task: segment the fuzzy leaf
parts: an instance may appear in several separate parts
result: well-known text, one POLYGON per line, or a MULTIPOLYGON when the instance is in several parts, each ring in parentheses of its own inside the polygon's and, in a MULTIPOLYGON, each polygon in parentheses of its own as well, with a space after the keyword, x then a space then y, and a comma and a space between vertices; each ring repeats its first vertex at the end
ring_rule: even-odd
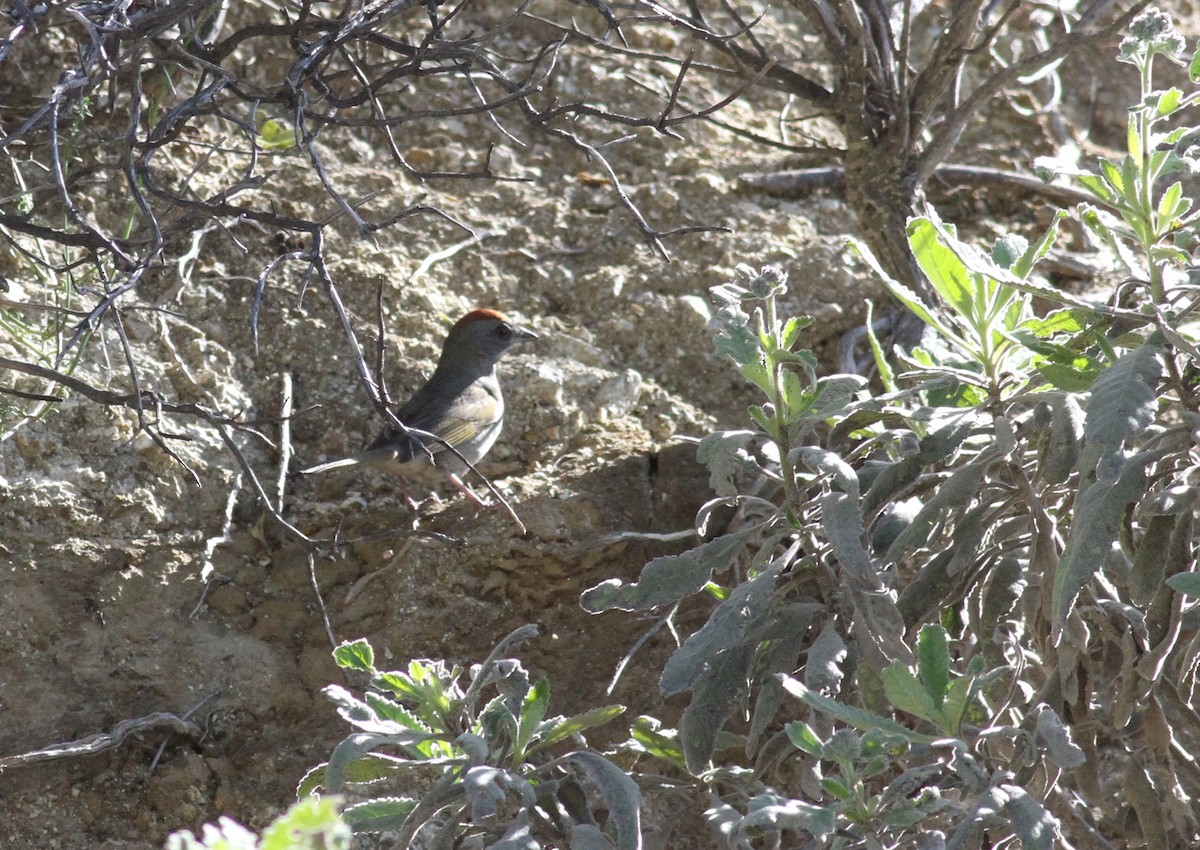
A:
POLYGON ((1055 850, 1059 833, 1059 823, 1035 798, 1019 786, 1009 785, 1001 785, 995 790, 1008 795, 1003 808, 1015 833, 1021 840, 1022 850, 1055 850))
POLYGON ((1027 585, 1020 560, 1011 556, 1006 556, 994 567, 983 590, 981 608, 980 637, 984 634, 984 629, 988 629, 987 634, 990 635, 992 627, 1003 622, 1012 611, 1027 585))
POLYGON ((1036 722, 1037 737, 1046 747, 1047 752, 1053 762, 1060 768, 1070 769, 1082 766, 1086 761, 1086 756, 1083 750, 1071 740, 1070 731, 1056 712, 1048 706, 1043 705, 1036 722))
POLYGON ((1188 572, 1186 573, 1178 573, 1168 578, 1165 582, 1176 591, 1189 597, 1200 598, 1200 573, 1194 572, 1188 572))
POLYGON ((747 430, 715 431, 702 438, 697 448, 697 460, 709 467, 710 485, 717 495, 726 498, 736 496, 738 491, 734 478, 737 474, 755 466, 745 452, 746 445, 758 436, 755 432, 747 430))
POLYGON ((927 544, 934 526, 949 511, 960 509, 974 499, 980 491, 983 477, 994 458, 986 457, 960 468, 944 481, 933 496, 928 499, 909 525, 897 537, 889 548, 886 557, 887 561, 895 563, 917 547, 927 544))
POLYGON ((805 415, 808 418, 817 418, 824 419, 844 413, 847 406, 853 401, 854 395, 864 388, 868 382, 862 376, 837 374, 821 378, 816 382, 815 395, 805 415))
MULTIPOLYGON (((818 603, 788 603, 775 609, 769 635, 770 644, 764 661, 760 658, 754 675, 758 687, 746 743, 747 755, 751 755, 758 739, 774 721, 785 696, 777 674, 794 671, 804 643, 808 640, 808 631, 814 617, 826 611, 825 606, 818 603)), ((805 672, 822 667, 821 654, 827 652, 827 642, 818 647, 824 635, 824 629, 809 651, 805 672)), ((828 620, 827 627, 834 621, 828 620)), ((840 672, 836 678, 840 682, 840 672)))
POLYGON ((695 775, 701 773, 712 756, 719 733, 748 690, 748 677, 757 647, 755 641, 717 651, 705 660, 701 675, 690 685, 693 695, 680 720, 680 741, 688 770, 695 775))
POLYGON ((1129 458, 1114 481, 1097 481, 1077 496, 1070 536, 1054 574, 1052 604, 1052 620, 1056 644, 1070 611, 1079 592, 1102 566, 1119 531, 1122 520, 1131 505, 1143 497, 1147 486, 1146 466, 1154 455, 1144 453, 1129 458))
POLYGON ((856 499, 844 493, 829 493, 821 499, 821 517, 835 557, 847 578, 858 587, 870 590, 879 589, 879 580, 863 541, 864 530, 862 516, 856 499))
POLYGON ((708 666, 718 653, 739 646, 750 628, 758 627, 770 601, 776 578, 791 559, 786 553, 757 575, 737 586, 713 612, 705 625, 684 642, 667 661, 660 679, 660 688, 664 696, 670 696, 688 689, 707 671, 708 666))
POLYGON ((463 785, 471 805, 471 818, 478 822, 495 816, 499 806, 504 800, 517 777, 505 770, 485 765, 479 765, 468 768, 463 778, 463 785))
POLYGON ((494 843, 486 846, 483 850, 540 850, 541 844, 533 837, 527 810, 522 809, 517 814, 501 839, 494 843))
POLYGON ((379 747, 394 745, 405 746, 427 739, 431 736, 388 735, 369 733, 356 733, 341 741, 335 748, 325 768, 324 786, 331 794, 340 791, 353 773, 352 764, 379 747))
POLYGON ((800 448, 799 456, 802 463, 811 470, 823 473, 832 477, 841 491, 857 500, 859 493, 859 482, 855 470, 837 454, 820 448, 811 446, 800 448))
POLYGON ((844 674, 842 666, 848 655, 848 649, 837 629, 836 620, 829 618, 809 650, 804 672, 806 686, 819 693, 835 692, 841 684, 844 674))
POLYGON ((1154 421, 1157 405, 1157 386, 1161 376, 1162 366, 1159 347, 1147 344, 1129 352, 1118 359, 1098 377, 1086 406, 1085 436, 1087 445, 1079 460, 1080 471, 1086 474, 1102 459, 1110 457, 1121 450, 1127 440, 1147 427, 1154 421))
POLYGON ((598 753, 590 750, 579 750, 562 757, 562 761, 571 761, 577 764, 584 770, 604 801, 609 813, 609 823, 616 833, 616 843, 618 850, 641 850, 640 811, 641 800, 639 787, 626 772, 598 753))
POLYGON ((1134 559, 1127 581, 1130 599, 1135 605, 1142 606, 1148 605, 1155 596, 1163 583, 1173 532, 1179 517, 1175 515, 1154 515, 1146 525, 1142 540, 1134 559))
POLYGON ((573 850, 614 850, 614 846, 607 836, 596 826, 591 824, 582 824, 576 823, 571 829, 569 847, 573 850))
POLYGON ((750 846, 750 838, 765 834, 779 835, 783 830, 808 833, 820 845, 835 829, 835 809, 818 807, 800 800, 769 794, 760 794, 748 800, 747 813, 738 826, 735 846, 750 846))
POLYGON ((754 528, 748 527, 735 533, 722 536, 682 554, 656 558, 644 566, 637 582, 629 585, 618 579, 609 579, 589 589, 582 594, 579 604, 592 614, 614 609, 628 611, 643 610, 673 603, 703 589, 714 573, 726 569, 741 551, 754 528))
POLYGON ((1060 393, 1052 402, 1052 415, 1048 437, 1044 450, 1039 457, 1039 472, 1043 480, 1050 484, 1059 484, 1065 481, 1078 462, 1084 431, 1084 414, 1074 396, 1060 393))

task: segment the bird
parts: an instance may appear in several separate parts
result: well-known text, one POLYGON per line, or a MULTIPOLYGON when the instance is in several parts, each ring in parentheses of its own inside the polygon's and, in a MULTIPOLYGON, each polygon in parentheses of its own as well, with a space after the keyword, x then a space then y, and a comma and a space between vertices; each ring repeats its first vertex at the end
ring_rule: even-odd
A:
POLYGON ((533 332, 510 321, 504 314, 492 309, 474 309, 458 320, 448 332, 433 376, 394 414, 411 431, 407 433, 390 425, 361 453, 302 469, 300 476, 362 465, 377 467, 409 480, 428 484, 442 475, 480 507, 485 505, 460 478, 469 468, 484 458, 501 432, 505 408, 497 371, 498 362, 512 346, 539 337, 533 332), (454 447, 462 457, 457 456, 440 441, 421 437, 417 432, 432 434, 454 447))

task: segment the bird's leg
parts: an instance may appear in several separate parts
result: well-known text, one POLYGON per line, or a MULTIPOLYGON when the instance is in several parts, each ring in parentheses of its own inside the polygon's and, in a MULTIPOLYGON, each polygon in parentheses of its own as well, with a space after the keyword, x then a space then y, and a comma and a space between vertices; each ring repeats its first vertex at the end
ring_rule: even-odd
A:
POLYGON ((454 486, 462 492, 476 505, 479 510, 491 506, 488 502, 483 501, 477 494, 454 473, 447 473, 448 478, 454 486))
MULTIPOLYGON (((483 501, 456 475, 448 472, 448 477, 454 485, 470 498, 476 506, 476 513, 485 508, 493 506, 493 503, 483 501)), ((500 495, 499 502, 514 522, 522 535, 527 533, 526 527, 506 500, 500 495)))

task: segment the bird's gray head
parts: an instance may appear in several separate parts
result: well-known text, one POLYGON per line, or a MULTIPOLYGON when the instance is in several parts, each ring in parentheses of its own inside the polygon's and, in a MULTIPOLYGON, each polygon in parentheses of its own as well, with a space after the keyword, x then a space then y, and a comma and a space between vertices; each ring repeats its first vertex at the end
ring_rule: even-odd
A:
POLYGON ((492 370, 503 355, 510 347, 525 340, 538 338, 536 334, 511 322, 501 313, 488 309, 475 309, 459 319, 451 329, 444 344, 439 368, 445 363, 452 363, 486 372, 492 370))

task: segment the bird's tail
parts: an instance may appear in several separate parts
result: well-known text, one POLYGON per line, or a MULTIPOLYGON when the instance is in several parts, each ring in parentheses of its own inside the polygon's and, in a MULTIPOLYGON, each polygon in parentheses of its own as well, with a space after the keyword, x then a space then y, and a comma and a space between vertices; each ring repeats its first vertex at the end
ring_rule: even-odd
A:
POLYGON ((325 472, 331 470, 359 465, 363 460, 358 457, 348 457, 316 465, 299 471, 297 475, 305 475, 325 472))

